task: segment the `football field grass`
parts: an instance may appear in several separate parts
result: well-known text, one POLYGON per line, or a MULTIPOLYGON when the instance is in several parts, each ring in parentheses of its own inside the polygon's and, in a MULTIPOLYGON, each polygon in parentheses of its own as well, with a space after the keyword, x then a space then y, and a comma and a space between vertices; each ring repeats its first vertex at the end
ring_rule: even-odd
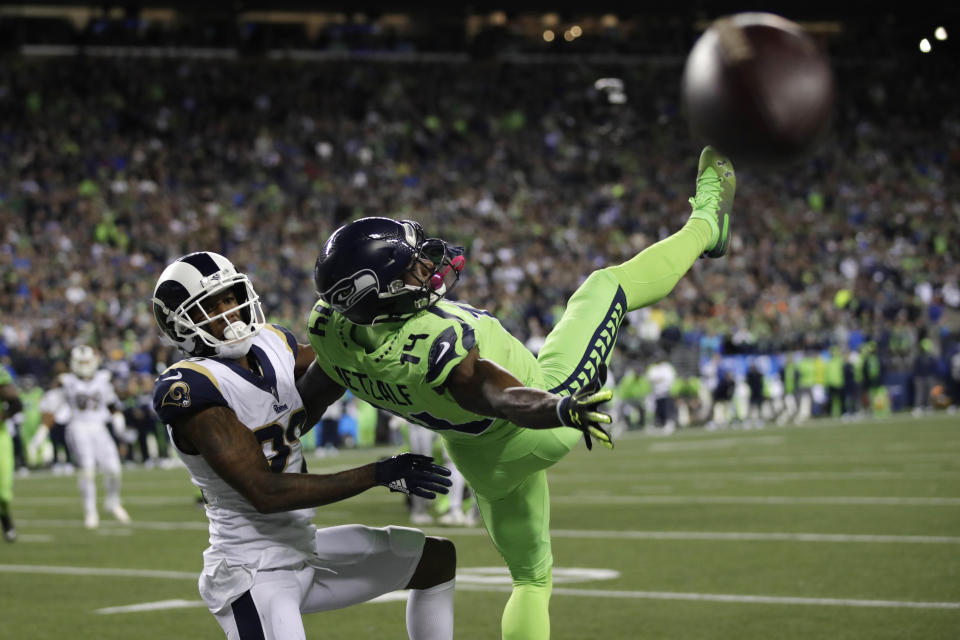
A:
MULTIPOLYGON (((705 433, 699 429, 663 437, 629 433, 618 439, 615 451, 577 449, 551 470, 552 522, 556 574, 551 609, 553 639, 648 639, 923 640, 960 638, 960 417, 943 415, 918 419, 902 416, 851 424, 820 422, 808 426, 705 433)), ((0 546, 0 639, 9 640, 223 638, 219 627, 200 602, 196 584, 207 539, 205 516, 197 506, 184 468, 160 470, 135 469, 124 472, 124 500, 134 524, 122 527, 105 516, 99 531, 84 530, 75 479, 38 472, 16 480, 14 509, 21 540, 0 546)), ((427 532, 455 540, 459 557, 455 637, 464 640, 499 638, 499 618, 510 589, 500 558, 481 529, 426 527, 427 532)), ((389 596, 382 601, 305 617, 308 638, 389 640, 405 638, 403 600, 389 596)), ((402 497, 379 487, 354 499, 318 509, 317 524, 408 524, 402 497)), ((348 451, 334 457, 307 460, 311 471, 333 470, 367 462, 389 450, 348 451)))

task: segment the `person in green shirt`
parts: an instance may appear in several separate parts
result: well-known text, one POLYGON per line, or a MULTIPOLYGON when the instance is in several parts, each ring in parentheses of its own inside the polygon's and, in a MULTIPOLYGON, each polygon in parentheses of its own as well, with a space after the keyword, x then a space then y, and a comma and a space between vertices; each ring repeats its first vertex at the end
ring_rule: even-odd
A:
POLYGON ((0 524, 2 524, 3 536, 7 542, 14 542, 17 536, 11 513, 11 506, 13 495, 14 458, 12 438, 7 425, 7 419, 19 412, 22 408, 22 403, 17 389, 13 382, 13 378, 5 366, 0 365, 0 524))
POLYGON ((844 380, 843 375, 844 355, 842 349, 837 346, 833 346, 830 351, 830 356, 826 363, 826 380, 828 403, 827 410, 828 414, 834 417, 839 417, 844 411, 844 380))
POLYGON ((690 219, 682 229, 624 263, 594 271, 573 295, 536 357, 487 311, 445 299, 464 266, 463 250, 426 235, 418 222, 363 217, 336 230, 322 248, 315 266, 315 284, 320 297, 309 318, 308 333, 316 358, 302 380, 322 392, 304 402, 323 405, 347 389, 380 409, 439 432, 451 457, 475 492, 484 525, 510 570, 514 587, 501 619, 503 639, 543 640, 550 636, 549 606, 553 560, 549 531, 550 511, 546 469, 564 457, 582 437, 589 449, 594 439, 611 448, 613 442, 601 425, 612 419, 597 407, 612 398, 610 389, 600 389, 621 322, 627 312, 662 300, 701 255, 717 259, 726 254, 729 242, 729 220, 735 189, 735 174, 730 161, 708 146, 701 153, 690 219))

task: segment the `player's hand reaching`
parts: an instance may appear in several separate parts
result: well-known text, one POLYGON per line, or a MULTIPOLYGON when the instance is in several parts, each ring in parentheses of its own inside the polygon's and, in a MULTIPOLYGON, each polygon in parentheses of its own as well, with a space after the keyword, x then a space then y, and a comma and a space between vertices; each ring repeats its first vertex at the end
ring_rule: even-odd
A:
POLYGON ((600 423, 612 423, 611 415, 597 410, 597 406, 610 400, 614 393, 609 389, 594 390, 592 387, 578 391, 571 396, 563 397, 557 404, 558 417, 563 425, 579 429, 584 435, 584 439, 588 450, 592 450, 592 439, 595 438, 601 445, 613 449, 612 439, 608 432, 601 427, 600 423))
POLYGON ((377 484, 387 486, 391 491, 432 499, 436 497, 436 493, 447 494, 452 482, 445 476, 450 476, 451 472, 445 467, 433 464, 433 458, 413 453, 405 453, 375 462, 375 480, 377 484))

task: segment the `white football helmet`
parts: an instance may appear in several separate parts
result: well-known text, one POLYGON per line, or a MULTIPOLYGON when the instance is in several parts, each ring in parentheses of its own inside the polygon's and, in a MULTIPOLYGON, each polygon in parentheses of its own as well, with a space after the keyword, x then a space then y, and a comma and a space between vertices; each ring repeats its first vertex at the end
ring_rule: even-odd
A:
POLYGON ((183 351, 192 356, 205 357, 240 358, 248 352, 253 339, 261 330, 265 321, 259 298, 246 275, 238 272, 233 264, 224 256, 211 252, 197 252, 182 257, 167 266, 158 280, 152 301, 156 320, 162 331, 183 351), (209 315, 203 303, 231 288, 238 302, 238 306, 217 315, 209 315), (222 339, 216 338, 209 330, 210 323, 221 318, 227 323, 222 339), (226 316, 237 311, 243 320, 231 321, 226 316))
POLYGON ((100 361, 99 357, 94 349, 87 345, 79 345, 72 348, 70 358, 70 370, 77 376, 81 378, 88 379, 92 378, 98 369, 100 361))

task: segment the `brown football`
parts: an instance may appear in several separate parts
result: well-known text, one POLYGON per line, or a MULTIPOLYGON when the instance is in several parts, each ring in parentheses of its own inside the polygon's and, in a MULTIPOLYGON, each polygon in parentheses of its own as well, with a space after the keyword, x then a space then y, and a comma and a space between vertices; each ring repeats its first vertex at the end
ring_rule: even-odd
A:
POLYGON ((692 134, 698 142, 713 145, 730 157, 735 164, 761 166, 786 164, 801 158, 813 151, 829 127, 834 99, 834 79, 828 60, 817 44, 801 26, 780 16, 767 13, 741 13, 715 20, 695 43, 686 61, 682 83, 683 104, 692 134))

